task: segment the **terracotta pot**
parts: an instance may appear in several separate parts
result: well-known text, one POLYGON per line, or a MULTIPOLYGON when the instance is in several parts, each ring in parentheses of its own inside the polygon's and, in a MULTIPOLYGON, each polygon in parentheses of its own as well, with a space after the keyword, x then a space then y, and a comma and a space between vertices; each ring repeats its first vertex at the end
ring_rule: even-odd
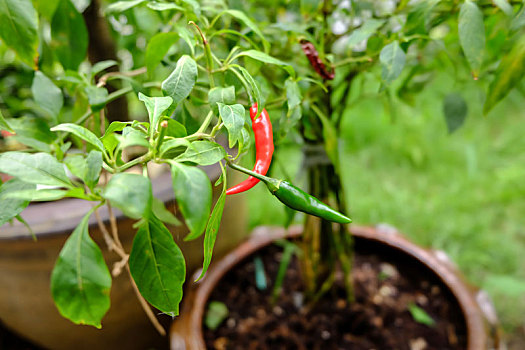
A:
MULTIPOLYGON (((386 249, 386 254, 390 251, 415 259, 430 270, 454 296, 460 306, 464 316, 467 332, 468 350, 494 349, 499 347, 493 337, 489 337, 487 331, 487 321, 476 300, 476 291, 461 279, 457 271, 443 253, 423 249, 405 239, 394 230, 369 227, 362 227, 352 225, 351 231, 359 248, 359 242, 379 244, 382 252, 386 249)), ((200 282, 191 285, 186 292, 181 314, 172 325, 170 337, 170 346, 172 350, 192 349, 205 349, 202 326, 204 314, 208 299, 221 278, 229 271, 248 256, 270 244, 277 239, 285 237, 298 237, 302 232, 302 227, 293 227, 287 231, 281 228, 260 227, 253 232, 251 238, 220 260, 216 260, 205 276, 200 282)))
MULTIPOLYGON (((74 199, 66 199, 60 201, 30 205, 22 214, 37 235, 38 241, 34 242, 24 226, 18 223, 11 226, 7 224, 0 228, 0 319, 8 328, 39 345, 50 349, 142 349, 162 346, 167 347, 168 341, 167 337, 160 337, 145 315, 136 298, 128 277, 125 273, 113 279, 110 310, 102 321, 102 330, 91 327, 75 325, 61 316, 54 305, 50 291, 50 278, 51 272, 63 244, 80 220, 91 209, 91 204, 85 201, 74 199)), ((246 238, 245 227, 245 208, 243 196, 233 196, 227 200, 214 254, 219 257, 246 238)), ((182 239, 187 233, 186 227, 170 228, 175 239, 181 248, 187 260, 188 274, 202 265, 202 239, 184 243, 182 239)), ((169 172, 164 172, 153 181, 154 195, 166 203, 169 208, 174 206, 172 183, 169 172)), ((135 221, 126 218, 116 210, 120 236, 126 252, 130 252, 135 230, 131 227, 135 221)), ((93 214, 90 221, 90 234, 102 249, 109 267, 119 260, 117 255, 107 249, 93 214)), ((220 174, 220 167, 206 167, 206 171, 213 183, 220 174)), ((108 221, 108 213, 104 207, 99 211, 104 221, 108 221)), ((162 322, 168 326, 171 319, 167 316, 159 316, 162 322)), ((214 200, 218 199, 220 188, 214 188, 214 200)))

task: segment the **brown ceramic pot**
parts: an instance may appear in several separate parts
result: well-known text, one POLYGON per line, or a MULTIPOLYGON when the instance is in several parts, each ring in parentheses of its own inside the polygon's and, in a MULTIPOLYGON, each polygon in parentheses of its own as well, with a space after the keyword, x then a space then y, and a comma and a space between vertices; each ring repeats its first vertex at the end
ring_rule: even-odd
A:
MULTIPOLYGON (((0 228, 0 320, 11 330, 41 346, 52 349, 143 349, 155 347, 167 347, 168 342, 167 337, 160 337, 145 315, 136 298, 128 277, 125 273, 113 279, 110 310, 102 321, 102 330, 93 327, 75 325, 61 316, 54 305, 50 291, 50 275, 61 248, 82 217, 91 209, 91 203, 76 199, 65 199, 58 201, 31 205, 21 214, 33 229, 38 239, 35 243, 24 226, 18 223, 12 225, 6 224, 0 228)), ((214 254, 220 256, 230 250, 246 237, 245 230, 245 208, 243 196, 233 196, 227 200, 214 254)), ((170 228, 187 261, 187 269, 189 274, 202 265, 202 239, 186 242, 181 239, 188 233, 184 227, 170 228)), ((153 182, 154 195, 171 207, 175 205, 170 172, 163 172, 153 182)), ((120 237, 126 251, 130 251, 135 231, 132 227, 134 220, 127 219, 120 212, 116 211, 120 237)), ((119 260, 118 256, 107 249, 93 215, 90 221, 90 234, 102 249, 109 267, 119 260)), ((220 174, 220 167, 204 167, 213 184, 220 174)), ((104 206, 100 211, 103 220, 108 221, 108 214, 104 206)), ((171 320, 168 316, 158 316, 167 326, 171 320)), ((215 187, 214 200, 219 197, 220 187, 215 187)), ((240 180, 232 178, 232 182, 240 180)))
MULTIPOLYGON (((468 350, 499 349, 494 337, 488 335, 488 323, 476 300, 476 290, 464 282, 453 265, 442 252, 437 252, 423 249, 405 239, 393 229, 355 226, 351 225, 351 231, 359 247, 359 241, 367 243, 380 244, 382 253, 385 250, 403 254, 415 259, 425 266, 429 268, 457 300, 463 313, 466 325, 467 333, 468 350)), ((205 349, 202 326, 206 306, 210 295, 225 274, 248 256, 270 244, 277 239, 285 237, 298 237, 302 232, 302 227, 293 227, 287 231, 281 228, 260 227, 254 231, 250 239, 222 258, 214 263, 205 276, 200 282, 191 285, 185 293, 185 297, 181 314, 172 325, 170 337, 170 346, 172 350, 183 350, 205 349)))

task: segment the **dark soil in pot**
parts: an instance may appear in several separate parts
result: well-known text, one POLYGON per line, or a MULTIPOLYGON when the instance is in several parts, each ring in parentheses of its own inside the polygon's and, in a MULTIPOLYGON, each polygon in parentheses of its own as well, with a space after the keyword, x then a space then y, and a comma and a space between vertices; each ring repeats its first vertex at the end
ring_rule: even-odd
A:
POLYGON ((308 312, 303 304, 301 291, 303 286, 297 260, 293 260, 286 275, 281 296, 273 306, 271 302, 272 290, 283 248, 271 245, 256 253, 263 260, 268 286, 267 290, 259 290, 255 283, 254 255, 248 257, 222 278, 208 300, 224 302, 228 308, 230 314, 214 332, 203 325, 205 341, 208 349, 407 349, 412 350, 435 349, 465 349, 467 345, 467 334, 464 317, 456 300, 442 282, 424 266, 411 257, 393 251, 373 242, 357 240, 354 276, 356 302, 347 305, 343 284, 337 281, 332 291, 327 294, 308 312), (408 308, 415 304, 433 319, 433 325, 427 325, 416 321, 408 308))

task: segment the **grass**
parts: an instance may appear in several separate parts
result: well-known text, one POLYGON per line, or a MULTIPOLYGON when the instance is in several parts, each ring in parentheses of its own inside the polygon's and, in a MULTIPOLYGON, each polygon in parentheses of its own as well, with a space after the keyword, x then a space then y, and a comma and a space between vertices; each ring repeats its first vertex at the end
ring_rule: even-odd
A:
MULTIPOLYGON (((478 88, 469 85, 460 90, 469 103, 469 113, 465 125, 453 134, 448 134, 442 112, 441 100, 450 90, 448 76, 441 76, 416 99, 414 107, 397 100, 395 104, 395 122, 391 117, 393 113, 380 97, 362 100, 347 111, 342 128, 341 145, 344 182, 351 216, 356 223, 365 224, 386 223, 395 227, 419 245, 444 250, 458 266, 470 282, 487 290, 494 300, 502 323, 509 329, 524 323, 525 303, 525 98, 517 93, 512 93, 486 117, 481 112, 483 98, 478 88)), ((249 195, 251 227, 263 224, 282 225, 285 220, 284 208, 268 194, 264 186, 259 185, 249 195)), ((300 149, 296 147, 287 147, 276 153, 275 176, 283 176, 279 170, 281 166, 294 177, 294 182, 304 188, 305 182, 300 149)))

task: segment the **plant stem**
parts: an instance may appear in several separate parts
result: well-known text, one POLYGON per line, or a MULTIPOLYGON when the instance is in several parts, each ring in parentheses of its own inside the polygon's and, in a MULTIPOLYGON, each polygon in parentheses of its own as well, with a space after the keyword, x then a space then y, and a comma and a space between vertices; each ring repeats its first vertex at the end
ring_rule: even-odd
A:
MULTIPOLYGON (((116 252, 121 256, 123 265, 125 265, 131 283, 135 293, 143 309, 150 320, 155 329, 158 331, 161 336, 165 336, 166 332, 152 311, 148 303, 142 296, 131 274, 128 261, 129 259, 129 255, 125 253, 124 249, 118 235, 118 228, 116 219, 109 203, 107 203, 112 235, 113 236, 108 238, 114 243, 113 247, 117 247, 116 252)), ((95 210, 97 221, 99 226, 104 235, 110 236, 103 222, 95 210)))
POLYGON ((109 78, 114 77, 122 76, 127 77, 132 77, 137 76, 143 74, 147 72, 147 68, 146 67, 142 67, 131 71, 123 72, 110 72, 103 75, 99 80, 97 84, 97 87, 101 87, 105 86, 109 78))
POLYGON ((250 170, 232 162, 228 160, 227 161, 228 166, 234 169, 256 178, 266 183, 275 180, 260 174, 254 172, 250 170))
POLYGON ((121 166, 116 169, 116 172, 121 172, 130 168, 134 166, 148 161, 152 159, 152 157, 151 153, 148 152, 140 157, 136 158, 133 160, 121 166))
POLYGON ((229 66, 228 65, 228 69, 236 75, 236 76, 244 87, 249 98, 251 104, 253 104, 255 101, 251 93, 251 90, 247 82, 244 78, 234 67, 238 67, 238 65, 233 64, 229 66))
POLYGON ((200 134, 205 132, 209 125, 213 117, 213 111, 210 110, 205 119, 203 123, 196 132, 195 134, 200 134))
POLYGON ((207 69, 210 86, 210 88, 214 88, 215 84, 213 76, 213 58, 210 45, 201 29, 199 27, 194 21, 189 21, 189 24, 192 24, 197 30, 200 34, 203 43, 204 51, 206 59, 207 69))
POLYGON ((95 215, 97 222, 99 228, 102 233, 104 239, 110 251, 114 251, 116 253, 122 258, 123 258, 127 255, 114 240, 111 236, 109 232, 103 222, 100 216, 98 209, 95 209, 95 215))
POLYGON ((333 66, 334 68, 342 66, 348 64, 353 63, 368 62, 372 62, 373 60, 373 58, 369 56, 363 56, 359 57, 349 57, 340 61, 334 63, 333 66))
POLYGON ((152 324, 161 336, 166 336, 166 331, 159 322, 146 300, 142 296, 132 276, 130 271, 129 264, 126 264, 126 269, 128 272, 129 278, 136 295, 143 309, 150 320, 152 324))

